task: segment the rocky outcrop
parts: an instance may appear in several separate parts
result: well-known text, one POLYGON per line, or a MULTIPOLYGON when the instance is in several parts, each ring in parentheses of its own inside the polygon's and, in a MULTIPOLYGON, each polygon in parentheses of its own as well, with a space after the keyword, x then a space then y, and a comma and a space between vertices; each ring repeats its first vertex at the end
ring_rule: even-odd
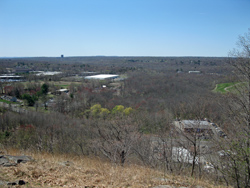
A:
POLYGON ((4 155, 0 155, 0 165, 7 167, 11 166, 15 166, 19 163, 25 163, 32 160, 33 159, 29 156, 18 156, 4 155))
MULTIPOLYGON (((0 155, 0 166, 8 167, 15 166, 20 163, 25 163, 32 160, 33 159, 29 156, 20 156, 4 155, 0 155)), ((9 181, 11 182, 7 181, 0 180, 0 186, 5 186, 22 185, 26 185, 24 184, 28 183, 23 180, 9 181)))
POLYGON ((2 185, 3 186, 7 186, 20 185, 26 185, 24 184, 28 183, 23 180, 18 180, 13 182, 9 182, 0 180, 0 187, 2 185))
POLYGON ((57 163, 63 166, 73 166, 75 164, 69 161, 65 161, 63 162, 62 162, 57 163))

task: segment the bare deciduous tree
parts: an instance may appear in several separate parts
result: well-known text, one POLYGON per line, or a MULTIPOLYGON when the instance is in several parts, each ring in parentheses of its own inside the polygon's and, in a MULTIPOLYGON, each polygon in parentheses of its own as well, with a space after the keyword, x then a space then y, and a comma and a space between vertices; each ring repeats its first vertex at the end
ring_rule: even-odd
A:
POLYGON ((229 99, 228 106, 228 111, 227 111, 231 126, 230 129, 231 134, 228 139, 223 140, 224 144, 224 150, 227 156, 228 160, 227 162, 221 170, 223 174, 225 174, 229 181, 237 187, 250 187, 250 122, 250 28, 248 32, 241 36, 239 36, 238 44, 238 49, 231 52, 230 53, 231 58, 229 63, 234 67, 234 74, 238 77, 239 83, 235 85, 235 92, 231 93, 228 98, 229 99))
POLYGON ((125 162, 132 153, 132 148, 136 141, 136 140, 140 138, 140 134, 138 130, 138 126, 132 122, 132 120, 128 117, 125 118, 115 119, 107 121, 95 121, 94 123, 96 134, 96 138, 94 142, 93 143, 95 148, 112 161, 124 165, 125 162))

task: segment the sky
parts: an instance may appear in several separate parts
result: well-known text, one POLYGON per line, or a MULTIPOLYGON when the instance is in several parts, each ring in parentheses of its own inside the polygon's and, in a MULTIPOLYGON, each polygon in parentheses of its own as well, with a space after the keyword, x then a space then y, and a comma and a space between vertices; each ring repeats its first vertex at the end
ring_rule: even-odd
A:
POLYGON ((59 57, 62 53, 65 57, 70 56, 97 56, 101 55, 106 56, 202 56, 221 57, 228 56, 229 51, 236 47, 236 43, 239 35, 246 33, 250 27, 250 0, 0 0, 0 57, 59 57))

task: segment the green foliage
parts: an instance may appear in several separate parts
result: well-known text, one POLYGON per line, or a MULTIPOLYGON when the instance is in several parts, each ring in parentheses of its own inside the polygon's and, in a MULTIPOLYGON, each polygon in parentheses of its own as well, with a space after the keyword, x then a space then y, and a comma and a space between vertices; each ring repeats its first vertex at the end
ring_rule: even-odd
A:
POLYGON ((42 94, 46 95, 48 93, 49 89, 49 85, 48 85, 44 83, 41 87, 41 90, 42 94))
POLYGON ((92 117, 99 117, 106 118, 110 113, 110 111, 106 108, 102 108, 100 104, 95 104, 97 105, 92 106, 90 110, 90 113, 92 117))
POLYGON ((217 84, 215 89, 214 90, 214 91, 222 93, 226 93, 228 88, 231 87, 232 87, 239 82, 232 82, 230 83, 225 83, 217 84))
POLYGON ((22 97, 22 99, 26 100, 28 104, 28 106, 34 106, 35 102, 36 100, 37 102, 38 98, 36 95, 32 95, 32 96, 28 94, 23 94, 22 97))
POLYGON ((106 108, 101 108, 100 115, 101 117, 106 118, 110 113, 110 111, 106 108))
POLYGON ((90 108, 90 112, 93 117, 97 117, 101 111, 101 105, 100 104, 96 104, 94 105, 90 108))
POLYGON ((122 114, 124 110, 124 106, 122 105, 116 105, 112 110, 112 114, 122 114))
POLYGON ((19 97, 20 99, 21 95, 18 89, 16 87, 15 91, 15 95, 18 99, 19 97))
POLYGON ((130 107, 126 108, 125 108, 123 112, 125 115, 130 115, 133 111, 134 110, 130 107))
POLYGON ((15 103, 13 102, 2 99, 0 99, 0 102, 3 102, 9 104, 15 103))
POLYGON ((35 94, 39 97, 42 96, 43 93, 41 92, 43 91, 39 91, 35 94))
POLYGON ((108 114, 119 115, 130 115, 133 111, 134 110, 130 107, 126 108, 125 109, 123 105, 118 105, 113 108, 111 112, 106 108, 102 108, 100 104, 94 104, 89 110, 85 110, 85 112, 84 113, 87 118, 91 116, 92 117, 97 118, 101 118, 105 119, 110 115, 108 114))
POLYGON ((130 115, 133 111, 134 110, 130 107, 126 108, 125 109, 123 105, 116 105, 112 110, 112 114, 117 115, 130 115))

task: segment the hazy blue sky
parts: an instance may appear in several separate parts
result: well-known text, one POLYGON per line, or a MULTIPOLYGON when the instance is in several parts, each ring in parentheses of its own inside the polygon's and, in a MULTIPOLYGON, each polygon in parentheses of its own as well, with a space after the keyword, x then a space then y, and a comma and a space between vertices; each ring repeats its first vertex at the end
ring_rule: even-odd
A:
POLYGON ((90 56, 95 55, 118 56, 227 56, 229 51, 234 48, 239 35, 245 33, 250 26, 250 0, 0 0, 0 57, 49 56, 60 56, 62 53, 66 56, 90 56))

